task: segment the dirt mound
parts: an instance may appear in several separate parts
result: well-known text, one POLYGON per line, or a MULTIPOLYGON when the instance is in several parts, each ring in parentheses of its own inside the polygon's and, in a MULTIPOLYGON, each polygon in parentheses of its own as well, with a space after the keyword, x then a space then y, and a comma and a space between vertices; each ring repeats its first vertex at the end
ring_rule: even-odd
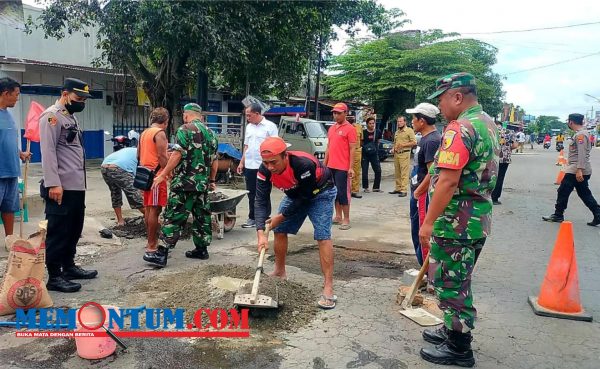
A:
MULTIPOLYGON (((123 237, 128 239, 141 238, 146 238, 147 236, 146 229, 143 217, 139 216, 140 217, 125 218, 125 225, 116 225, 110 228, 114 235, 118 237, 123 237)), ((191 223, 187 222, 180 239, 189 239, 191 236, 191 223)))
MULTIPOLYGON (((150 307, 177 308, 186 308, 186 321, 191 321, 195 311, 200 308, 220 308, 229 309, 234 307, 233 303, 237 288, 229 288, 217 287, 214 281, 219 278, 223 278, 227 281, 240 280, 245 294, 250 291, 255 269, 237 265, 228 264, 226 265, 211 265, 188 269, 184 271, 155 278, 140 283, 132 288, 140 294, 133 294, 130 302, 132 306, 145 303, 150 307)), ((316 304, 318 293, 316 288, 310 288, 298 283, 282 280, 263 275, 259 289, 259 294, 275 297, 278 292, 279 308, 266 310, 258 309, 250 309, 250 326, 251 330, 274 332, 283 330, 288 331, 294 331, 310 322, 319 310, 316 304)))

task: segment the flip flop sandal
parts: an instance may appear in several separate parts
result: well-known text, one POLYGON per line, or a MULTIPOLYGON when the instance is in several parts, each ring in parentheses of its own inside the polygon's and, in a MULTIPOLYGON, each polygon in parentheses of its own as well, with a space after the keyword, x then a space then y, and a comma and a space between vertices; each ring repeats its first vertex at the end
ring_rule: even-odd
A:
POLYGON ((332 224, 337 225, 341 224, 341 220, 337 219, 333 219, 332 222, 332 224))
POLYGON ((380 189, 373 189, 372 192, 384 192, 380 189))
POLYGON ((344 224, 340 225, 339 229, 342 230, 347 230, 351 229, 351 228, 350 224, 344 224))
POLYGON ((325 295, 321 295, 321 299, 317 301, 318 306, 322 309, 327 310, 335 308, 336 304, 337 296, 327 297, 325 295), (324 299, 325 303, 320 302, 324 299))
POLYGON ((372 192, 368 189, 363 189, 364 194, 365 193, 367 193, 372 192))

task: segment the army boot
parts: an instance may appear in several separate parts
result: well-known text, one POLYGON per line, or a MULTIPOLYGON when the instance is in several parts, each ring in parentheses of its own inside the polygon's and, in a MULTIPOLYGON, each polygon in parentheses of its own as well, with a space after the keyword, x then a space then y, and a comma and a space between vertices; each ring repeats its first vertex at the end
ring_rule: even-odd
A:
POLYGON ((437 364, 448 365, 455 365, 463 367, 473 367, 475 362, 471 346, 472 337, 470 332, 468 333, 464 333, 448 330, 448 339, 441 344, 434 347, 422 348, 419 353, 424 360, 437 364))
POLYGON ((594 217, 592 221, 587 223, 587 225, 591 226, 595 226, 600 225, 600 209, 598 209, 594 215, 594 217))
POLYGON ((422 334, 424 340, 427 342, 437 345, 442 344, 447 338, 447 329, 444 324, 440 328, 433 330, 435 329, 425 329, 422 334))
POLYGON ((185 256, 189 258, 194 258, 198 259, 205 260, 209 258, 209 254, 206 246, 202 247, 198 247, 193 250, 187 251, 186 250, 185 256))

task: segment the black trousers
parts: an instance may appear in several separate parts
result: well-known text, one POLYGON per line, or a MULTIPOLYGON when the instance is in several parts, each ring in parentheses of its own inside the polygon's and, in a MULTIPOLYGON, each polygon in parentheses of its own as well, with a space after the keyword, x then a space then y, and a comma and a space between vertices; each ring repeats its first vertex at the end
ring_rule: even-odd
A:
POLYGON ((381 180, 381 172, 382 174, 379 158, 377 152, 371 155, 367 155, 363 152, 361 163, 362 171, 362 187, 365 189, 369 188, 368 174, 369 170, 369 164, 370 164, 375 174, 373 189, 379 189, 381 180))
POLYGON ((50 277, 61 276, 61 268, 66 268, 74 265, 74 260, 76 252, 76 247, 83 230, 85 211, 85 191, 64 191, 61 206, 55 201, 50 199, 46 199, 45 211, 48 222, 47 234, 45 243, 46 247, 46 263, 50 277))
POLYGON ((254 213, 255 203, 256 189, 256 185, 258 169, 249 169, 245 168, 244 171, 246 190, 250 192, 248 193, 249 203, 249 212, 248 219, 254 220, 255 218, 254 213))
POLYGON ((578 195, 591 212, 595 215, 600 215, 600 209, 597 202, 590 191, 588 182, 591 176, 592 175, 584 175, 584 179, 582 182, 578 182, 575 174, 566 173, 562 182, 557 191, 558 192, 557 201, 555 207, 555 215, 563 215, 567 207, 569 197, 574 188, 578 195))
POLYGON ((501 196, 502 192, 504 179, 509 165, 509 163, 500 163, 497 177, 497 181, 494 189, 492 192, 492 200, 494 201, 498 201, 498 200, 501 196))

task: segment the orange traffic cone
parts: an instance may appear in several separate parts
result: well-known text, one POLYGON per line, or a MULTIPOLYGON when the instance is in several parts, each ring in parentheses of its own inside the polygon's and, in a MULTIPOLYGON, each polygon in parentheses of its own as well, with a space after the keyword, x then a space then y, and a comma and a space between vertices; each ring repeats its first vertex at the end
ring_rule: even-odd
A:
POLYGON ((564 179, 565 173, 563 168, 561 166, 561 168, 554 183, 555 185, 559 185, 561 184, 563 179, 564 179))
POLYGON ((587 321, 592 321, 592 316, 584 311, 580 301, 578 274, 575 252, 572 223, 567 220, 561 223, 558 235, 549 263, 544 280, 542 283, 539 296, 529 296, 529 302, 533 309, 535 314, 537 315, 568 319, 587 321))
POLYGON ((562 149, 559 153, 559 156, 557 161, 555 165, 557 166, 562 165, 566 165, 567 163, 567 161, 565 157, 564 158, 564 153, 562 149))

